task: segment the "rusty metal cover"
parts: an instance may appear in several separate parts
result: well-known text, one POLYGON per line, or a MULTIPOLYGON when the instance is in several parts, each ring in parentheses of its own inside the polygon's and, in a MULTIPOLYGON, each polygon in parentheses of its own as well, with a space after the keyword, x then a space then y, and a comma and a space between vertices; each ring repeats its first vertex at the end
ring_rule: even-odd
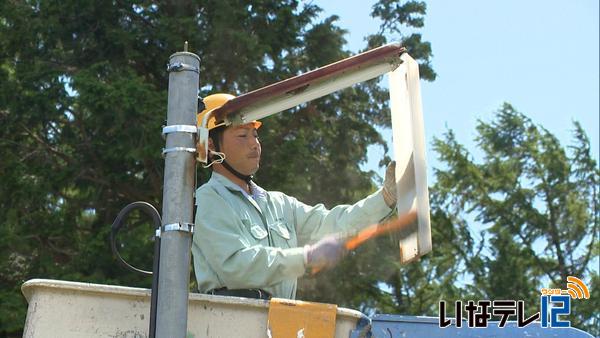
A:
POLYGON ((325 81, 346 72, 350 72, 354 70, 374 64, 390 61, 397 58, 402 54, 406 52, 406 48, 397 43, 392 43, 356 55, 291 78, 269 85, 241 95, 229 101, 224 105, 213 112, 218 121, 224 120, 230 114, 238 111, 248 106, 282 95, 304 90, 313 84, 325 81))

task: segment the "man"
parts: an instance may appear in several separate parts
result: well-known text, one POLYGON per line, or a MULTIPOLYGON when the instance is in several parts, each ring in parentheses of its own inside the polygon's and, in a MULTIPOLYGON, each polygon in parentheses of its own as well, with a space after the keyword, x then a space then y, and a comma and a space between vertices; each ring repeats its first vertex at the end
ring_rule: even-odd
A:
MULTIPOLYGON (((310 206, 280 192, 266 191, 252 181, 252 175, 256 173, 260 165, 261 147, 258 137, 258 130, 263 123, 256 121, 236 127, 224 125, 213 117, 208 119, 209 139, 209 161, 213 171, 210 180, 196 191, 197 211, 192 249, 196 277, 200 293, 205 293, 267 299, 271 297, 295 299, 297 279, 310 269, 315 271, 332 267, 340 260, 344 253, 343 242, 332 234, 353 233, 367 225, 381 221, 391 213, 396 203, 396 189, 393 164, 388 167, 383 188, 353 205, 341 205, 328 210, 322 205, 310 206)), ((199 124, 206 114, 224 104, 234 96, 226 94, 215 94, 206 97, 203 101, 206 108, 198 115, 199 124)))

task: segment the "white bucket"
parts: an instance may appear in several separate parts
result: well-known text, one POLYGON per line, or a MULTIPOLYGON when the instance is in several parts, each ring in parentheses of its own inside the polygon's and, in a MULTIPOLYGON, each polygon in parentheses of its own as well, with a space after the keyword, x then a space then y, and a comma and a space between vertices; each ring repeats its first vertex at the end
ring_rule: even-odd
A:
MULTIPOLYGON (((148 337, 150 306, 150 289, 53 280, 33 279, 22 284, 22 291, 29 304, 23 337, 54 337, 67 338, 96 337, 137 338, 148 337)), ((230 338, 234 337, 263 338, 267 337, 267 321, 269 302, 264 300, 219 296, 191 293, 189 297, 187 337, 217 337, 230 338)), ((337 308, 335 337, 348 337, 363 314, 354 309, 337 308)))

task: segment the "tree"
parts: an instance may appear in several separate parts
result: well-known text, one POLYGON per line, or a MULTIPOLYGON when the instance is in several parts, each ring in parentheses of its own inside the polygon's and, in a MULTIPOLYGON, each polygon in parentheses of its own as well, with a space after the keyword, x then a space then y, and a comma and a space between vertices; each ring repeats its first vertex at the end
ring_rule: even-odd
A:
MULTIPOLYGON (((19 335, 27 308, 19 289, 21 282, 36 277, 51 278, 148 287, 150 279, 129 273, 116 265, 108 246, 110 225, 120 209, 134 200, 148 201, 161 210, 163 160, 159 150, 165 145, 159 135, 165 116, 167 81, 165 64, 171 54, 182 49, 184 41, 189 41, 190 49, 201 57, 201 97, 213 92, 242 93, 348 56, 343 49, 345 31, 335 25, 335 15, 318 23, 316 18, 320 8, 309 2, 287 1, 139 1, 119 0, 109 3, 72 1, 48 2, 20 0, 0 2, 0 156, 0 284, 8 286, 0 292, 0 334, 19 335)), ((383 142, 375 127, 389 124, 385 95, 376 82, 372 81, 297 108, 281 116, 270 118, 261 131, 265 146, 264 166, 258 177, 261 185, 295 194, 306 202, 324 201, 329 205, 352 201, 372 190, 372 173, 362 172, 357 165, 365 160, 367 146, 383 142)), ((152 262, 151 227, 136 215, 130 227, 145 227, 131 234, 125 245, 126 256, 133 264, 152 262)), ((427 64, 430 54, 424 46, 418 58, 427 64)), ((199 170, 199 182, 206 182, 208 173, 199 170)), ((415 49, 428 43, 410 40, 415 49)), ((404 9, 394 8, 382 11, 399 14, 404 9)), ((423 4, 414 14, 425 14, 423 4)), ((370 41, 382 42, 384 37, 370 41)))
MULTIPOLYGON (((566 288, 567 276, 575 276, 583 279, 592 287, 598 283, 598 183, 600 172, 590 150, 589 140, 579 123, 574 123, 574 143, 569 149, 563 148, 555 136, 517 111, 509 104, 503 104, 492 123, 478 121, 476 142, 482 153, 481 163, 477 161, 458 142, 450 130, 443 139, 435 139, 433 146, 446 168, 436 170, 435 190, 443 204, 439 205, 456 219, 469 220, 472 229, 480 228, 481 239, 476 247, 467 246, 461 254, 465 265, 464 275, 474 281, 465 286, 464 296, 474 299, 524 299, 529 307, 529 312, 539 311, 539 291, 541 287, 566 288)), ((572 324, 597 334, 599 317, 596 311, 591 310, 599 305, 598 295, 592 295, 592 300, 579 302, 573 305, 572 324)), ((473 239, 472 235, 465 233, 465 237, 473 239)))
MULTIPOLYGON (((367 301, 357 296, 361 301, 353 305, 368 313, 377 312, 438 316, 439 301, 444 300, 450 305, 456 300, 482 300, 521 299, 525 301, 527 315, 540 311, 539 296, 541 287, 566 288, 566 277, 572 275, 583 279, 591 291, 597 288, 600 278, 598 272, 599 247, 598 234, 598 182, 600 171, 590 151, 589 140, 579 123, 574 123, 572 146, 565 149, 552 134, 517 111, 509 104, 503 104, 492 122, 478 121, 476 143, 483 153, 478 161, 459 143, 451 129, 441 138, 434 138, 433 147, 443 167, 434 169, 435 181, 429 190, 430 198, 433 250, 415 263, 405 266, 393 263, 397 256, 389 253, 397 246, 395 239, 380 239, 366 250, 368 259, 358 264, 368 265, 377 260, 388 260, 386 264, 375 266, 372 278, 387 294, 368 288, 366 292, 376 296, 367 301)), ((592 293, 589 300, 573 301, 571 323, 597 336, 599 319, 597 312, 600 297, 592 293)), ((454 316, 451 305, 447 310, 454 316)))

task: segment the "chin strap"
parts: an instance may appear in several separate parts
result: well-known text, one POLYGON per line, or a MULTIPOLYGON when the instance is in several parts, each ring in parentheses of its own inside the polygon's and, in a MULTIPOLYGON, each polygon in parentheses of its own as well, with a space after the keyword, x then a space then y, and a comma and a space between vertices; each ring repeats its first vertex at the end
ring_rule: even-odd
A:
POLYGON ((236 170, 230 165, 225 161, 224 160, 221 164, 229 171, 234 175, 239 178, 243 180, 247 183, 249 184, 253 179, 253 175, 245 175, 241 173, 236 170))

